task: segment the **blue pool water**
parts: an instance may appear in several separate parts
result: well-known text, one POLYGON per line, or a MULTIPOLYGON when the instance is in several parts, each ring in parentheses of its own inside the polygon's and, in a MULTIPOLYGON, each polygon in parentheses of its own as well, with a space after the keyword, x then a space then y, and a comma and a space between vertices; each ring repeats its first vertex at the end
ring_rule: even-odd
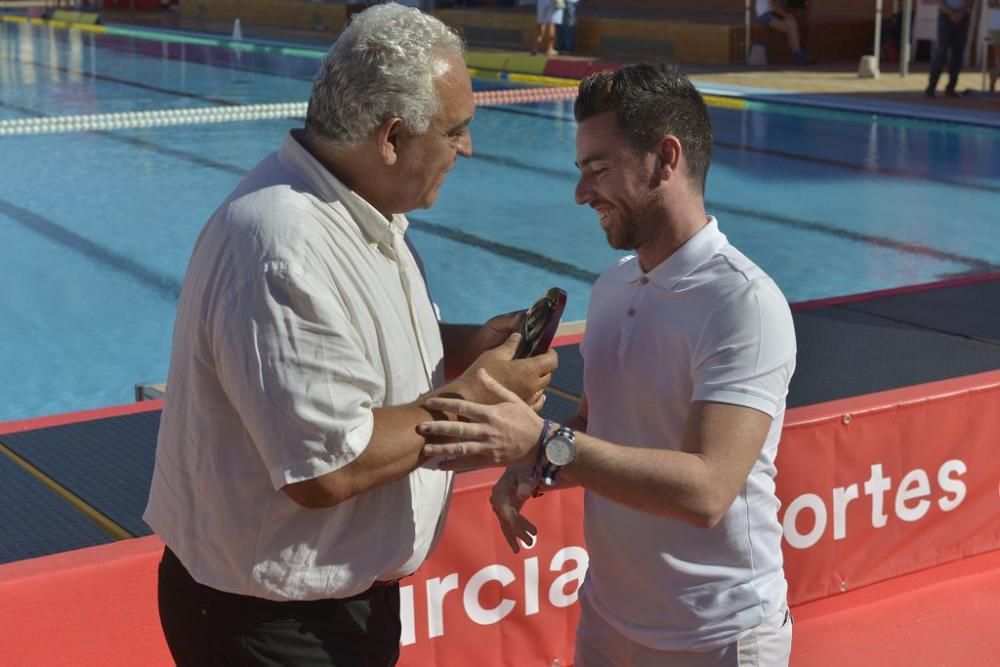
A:
MULTIPOLYGON (((175 304, 192 244, 205 220, 242 177, 301 121, 286 119, 140 129, 0 137, 0 249, 3 253, 0 305, 0 421, 130 402, 134 383, 165 380, 175 304)), ((707 193, 708 206, 732 241, 771 274, 793 302, 997 270, 1000 265, 1000 131, 790 107, 770 106, 747 109, 712 108, 717 140, 707 193)), ((430 286, 446 320, 475 322, 502 311, 523 307, 553 284, 569 291, 568 320, 583 319, 591 281, 620 255, 609 248, 592 212, 573 205, 575 128, 569 102, 479 108, 473 127, 475 156, 453 171, 434 210, 414 212, 412 238, 427 267, 430 286)), ((306 100, 318 57, 268 48, 239 53, 173 37, 163 41, 52 30, 22 24, 0 23, 0 119, 306 100)))

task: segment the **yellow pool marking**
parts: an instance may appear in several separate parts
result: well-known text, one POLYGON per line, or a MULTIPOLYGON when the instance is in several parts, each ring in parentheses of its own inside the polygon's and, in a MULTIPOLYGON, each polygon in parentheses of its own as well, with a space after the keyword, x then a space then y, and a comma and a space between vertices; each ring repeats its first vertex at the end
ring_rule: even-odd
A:
POLYGON ((37 479, 110 535, 119 540, 133 538, 135 536, 69 490, 22 457, 0 442, 0 454, 5 455, 25 471, 37 479))
POLYGON ((558 396, 562 397, 577 403, 581 400, 581 397, 564 390, 554 387, 550 386, 545 389, 545 393, 551 393, 558 396))
POLYGON ((716 107, 742 110, 746 109, 747 103, 746 99, 738 98, 726 97, 715 95, 702 95, 706 105, 716 107))
POLYGON ((32 18, 21 16, 5 16, 0 16, 0 20, 11 23, 29 23, 33 25, 46 26, 62 29, 80 30, 100 34, 107 32, 107 26, 84 23, 69 22, 64 20, 46 19, 34 17, 32 18))

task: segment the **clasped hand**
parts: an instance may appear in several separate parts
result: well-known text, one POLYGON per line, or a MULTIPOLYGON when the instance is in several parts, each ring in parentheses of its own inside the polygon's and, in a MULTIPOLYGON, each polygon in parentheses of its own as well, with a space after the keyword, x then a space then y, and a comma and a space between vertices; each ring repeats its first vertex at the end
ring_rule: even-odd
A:
POLYGON ((476 377, 488 394, 484 397, 489 403, 439 396, 429 398, 423 403, 429 411, 441 411, 457 415, 458 421, 439 420, 424 422, 418 426, 418 432, 429 439, 447 438, 450 442, 424 445, 423 452, 427 457, 441 456, 447 459, 440 463, 441 469, 453 470, 534 462, 536 444, 544 422, 531 406, 495 379, 486 368, 480 367, 475 372, 476 377))
POLYGON ((532 547, 537 534, 537 527, 519 512, 526 501, 532 495, 538 481, 532 475, 531 466, 515 466, 507 469, 494 486, 490 498, 490 503, 505 539, 514 553, 519 552, 521 543, 532 547))

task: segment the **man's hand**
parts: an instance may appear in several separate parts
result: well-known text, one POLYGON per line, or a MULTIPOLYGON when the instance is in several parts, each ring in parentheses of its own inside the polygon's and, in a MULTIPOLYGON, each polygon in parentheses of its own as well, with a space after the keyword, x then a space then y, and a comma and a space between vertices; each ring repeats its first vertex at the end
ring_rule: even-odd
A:
POLYGON ((442 444, 426 444, 423 450, 425 457, 442 456, 451 459, 441 462, 440 468, 454 470, 490 466, 533 463, 544 422, 531 407, 516 394, 499 383, 483 367, 476 372, 483 388, 492 395, 480 402, 440 396, 429 397, 423 404, 430 411, 440 411, 457 415, 460 421, 441 420, 425 422, 418 426, 418 432, 426 438, 436 440, 444 437, 449 442, 442 444))
POLYGON ((519 512, 527 498, 531 496, 536 482, 531 477, 531 466, 518 466, 507 469, 494 486, 490 498, 490 502, 504 537, 514 553, 519 553, 521 543, 529 547, 533 545, 537 534, 537 527, 519 512))
POLYGON ((521 310, 494 316, 483 325, 455 324, 441 323, 440 328, 445 356, 445 376, 450 379, 457 377, 469 367, 484 352, 502 345, 511 334, 519 330, 526 312, 521 310))
POLYGON ((524 309, 503 314, 497 315, 491 318, 479 328, 473 336, 472 344, 477 350, 484 351, 494 348, 504 343, 512 333, 518 332, 526 314, 524 309))
POLYGON ((497 382, 536 409, 540 409, 544 399, 544 391, 551 380, 551 374, 559 364, 556 352, 551 349, 544 354, 525 359, 515 360, 513 358, 521 338, 520 334, 515 333, 508 336, 502 344, 480 355, 473 364, 452 383, 452 390, 469 401, 477 403, 492 404, 502 400, 495 392, 484 384, 478 371, 485 370, 497 382))

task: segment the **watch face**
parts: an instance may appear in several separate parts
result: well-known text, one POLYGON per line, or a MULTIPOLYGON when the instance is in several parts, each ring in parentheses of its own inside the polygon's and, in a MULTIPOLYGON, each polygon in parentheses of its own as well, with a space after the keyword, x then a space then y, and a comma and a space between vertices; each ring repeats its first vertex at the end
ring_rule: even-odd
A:
POLYGON ((572 461, 575 454, 575 444, 567 437, 558 433, 548 441, 545 446, 545 455, 547 460, 551 463, 558 466, 562 466, 566 465, 572 461))

